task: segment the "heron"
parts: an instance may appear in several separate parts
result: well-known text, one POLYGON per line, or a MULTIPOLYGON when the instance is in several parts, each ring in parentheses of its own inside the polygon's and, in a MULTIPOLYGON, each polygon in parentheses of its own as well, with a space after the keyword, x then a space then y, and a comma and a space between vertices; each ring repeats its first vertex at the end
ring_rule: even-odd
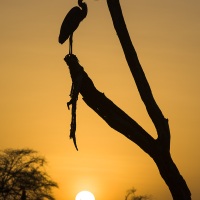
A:
POLYGON ((84 0, 78 0, 78 3, 79 7, 77 6, 73 7, 68 13, 64 19, 60 29, 59 39, 59 43, 62 44, 69 38, 69 54, 72 54, 72 50, 73 34, 74 32, 78 27, 80 23, 87 15, 87 4, 82 1, 84 0))

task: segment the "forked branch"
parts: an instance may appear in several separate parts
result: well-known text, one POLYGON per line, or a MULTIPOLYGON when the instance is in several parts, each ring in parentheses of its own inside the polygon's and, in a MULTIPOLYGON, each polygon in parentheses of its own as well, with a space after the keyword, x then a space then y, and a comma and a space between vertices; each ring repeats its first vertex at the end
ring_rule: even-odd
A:
POLYGON ((170 145, 170 133, 168 124, 168 120, 164 118, 164 117, 153 96, 151 89, 139 61, 137 54, 133 45, 127 29, 120 5, 119 0, 107 0, 108 7, 111 15, 114 27, 116 31, 124 53, 126 59, 131 72, 136 84, 142 100, 144 103, 146 107, 148 113, 150 117, 156 128, 158 136, 158 140, 163 143, 163 144, 169 151, 170 145))

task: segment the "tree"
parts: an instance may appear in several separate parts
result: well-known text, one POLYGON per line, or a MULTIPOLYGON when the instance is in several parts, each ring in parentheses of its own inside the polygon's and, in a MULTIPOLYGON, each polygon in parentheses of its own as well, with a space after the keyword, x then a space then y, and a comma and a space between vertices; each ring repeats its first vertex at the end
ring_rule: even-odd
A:
POLYGON ((136 189, 134 188, 132 188, 128 190, 125 197, 125 200, 149 200, 152 198, 150 196, 144 195, 136 195, 135 192, 136 194, 136 189))
POLYGON ((73 120, 70 128, 75 130, 76 121, 75 123, 75 111, 73 111, 73 104, 74 108, 78 96, 78 92, 80 92, 86 104, 96 112, 109 126, 122 134, 130 140, 135 143, 152 158, 157 166, 161 176, 167 185, 171 193, 174 200, 191 200, 191 193, 186 183, 172 159, 170 151, 170 130, 168 122, 154 99, 151 89, 144 72, 141 66, 136 52, 128 32, 123 16, 119 0, 107 0, 107 4, 110 12, 114 27, 116 31, 129 67, 138 89, 141 98, 146 107, 147 112, 153 123, 156 129, 158 137, 155 139, 139 125, 136 121, 131 118, 122 110, 118 107, 102 93, 97 90, 94 84, 82 67, 75 55, 66 55, 65 60, 69 68, 73 84, 73 90, 71 102, 72 104, 72 116, 73 120), (81 80, 81 86, 79 85, 81 80))
POLYGON ((17 199, 26 200, 43 200, 45 199, 54 200, 52 193, 52 187, 58 187, 57 183, 51 180, 50 176, 46 173, 45 169, 46 161, 44 157, 38 156, 37 151, 29 149, 6 149, 0 151, 0 200, 13 200, 17 199))

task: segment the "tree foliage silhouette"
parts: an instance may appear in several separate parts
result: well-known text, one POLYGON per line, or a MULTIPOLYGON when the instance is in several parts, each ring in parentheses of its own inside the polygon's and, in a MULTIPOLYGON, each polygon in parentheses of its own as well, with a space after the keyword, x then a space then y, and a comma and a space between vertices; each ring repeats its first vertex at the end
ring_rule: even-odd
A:
POLYGON ((125 200, 150 200, 153 199, 149 196, 145 195, 136 195, 135 192, 136 194, 136 189, 134 188, 132 188, 128 190, 125 196, 125 200))
POLYGON ((158 138, 155 139, 139 125, 136 121, 131 118, 122 110, 118 107, 102 93, 97 90, 94 84, 82 67, 75 55, 67 55, 65 59, 70 71, 72 82, 75 84, 80 76, 82 77, 81 82, 81 87, 78 88, 86 104, 90 107, 111 127, 122 134, 136 144, 153 159, 157 166, 161 176, 167 185, 171 193, 174 200, 191 200, 191 193, 186 183, 172 159, 170 152, 170 130, 168 122, 154 99, 151 89, 140 63, 136 52, 128 32, 123 16, 119 0, 107 0, 107 4, 110 12, 114 27, 116 31, 124 53, 127 62, 138 89, 141 98, 146 107, 147 112, 153 123, 156 129, 158 138))
POLYGON ((0 200, 13 200, 17 199, 30 200, 43 200, 45 199, 54 200, 52 193, 52 187, 58 187, 57 183, 51 180, 50 176, 46 173, 45 169, 46 161, 44 157, 38 156, 37 152, 33 150, 29 149, 6 149, 0 151, 0 200))

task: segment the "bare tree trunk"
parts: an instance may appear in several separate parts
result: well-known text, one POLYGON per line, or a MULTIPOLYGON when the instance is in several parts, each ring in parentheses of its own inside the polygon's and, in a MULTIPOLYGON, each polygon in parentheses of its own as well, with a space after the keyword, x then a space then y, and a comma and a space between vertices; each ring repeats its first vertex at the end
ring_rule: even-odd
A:
POLYGON ((157 131, 158 138, 155 139, 149 134, 138 124, 103 94, 96 89, 92 81, 80 65, 77 60, 73 60, 73 56, 66 56, 65 60, 69 67, 73 82, 81 72, 83 78, 81 83, 80 92, 86 104, 94 110, 102 119, 106 121, 109 126, 122 134, 135 143, 153 159, 157 166, 162 177, 168 186, 174 200, 191 200, 191 193, 185 181, 178 170, 170 155, 170 131, 167 119, 163 115, 155 101, 149 85, 139 61, 135 50, 126 27, 120 5, 119 0, 107 0, 108 7, 113 21, 114 26, 118 36, 131 72, 135 81, 142 100, 145 105, 150 118, 154 124, 157 131))
POLYGON ((155 101, 151 91, 150 87, 140 64, 135 50, 130 38, 123 16, 119 0, 107 0, 108 7, 113 21, 114 26, 121 44, 123 51, 132 74, 135 80, 138 90, 143 101, 146 107, 148 113, 157 130, 158 138, 156 141, 156 145, 153 147, 154 151, 153 155, 151 155, 151 152, 147 152, 154 160, 157 165, 161 175, 164 180, 168 186, 170 190, 174 200, 187 200, 191 199, 191 194, 189 189, 185 181, 179 172, 170 155, 170 132, 168 122, 164 117, 161 111, 155 101))
POLYGON ((174 200, 191 200, 191 194, 189 189, 185 181, 179 172, 178 169, 173 161, 169 152, 163 153, 162 153, 158 151, 156 156, 155 156, 154 160, 159 170, 160 174, 169 188, 170 191, 174 200))
POLYGON ((81 85, 80 92, 86 104, 98 114, 109 126, 122 134, 129 139, 135 143, 144 151, 152 157, 156 164, 159 170, 162 177, 168 186, 172 194, 174 200, 191 200, 191 195, 186 183, 180 174, 177 168, 172 159, 169 151, 163 143, 163 142, 158 139, 156 140, 150 135, 135 121, 130 117, 122 110, 118 107, 102 93, 96 89, 92 81, 87 74, 79 64, 78 61, 75 65, 74 61, 71 65, 67 60, 67 56, 64 58, 68 65, 73 79, 78 75, 77 71, 81 70, 83 78, 81 85))

